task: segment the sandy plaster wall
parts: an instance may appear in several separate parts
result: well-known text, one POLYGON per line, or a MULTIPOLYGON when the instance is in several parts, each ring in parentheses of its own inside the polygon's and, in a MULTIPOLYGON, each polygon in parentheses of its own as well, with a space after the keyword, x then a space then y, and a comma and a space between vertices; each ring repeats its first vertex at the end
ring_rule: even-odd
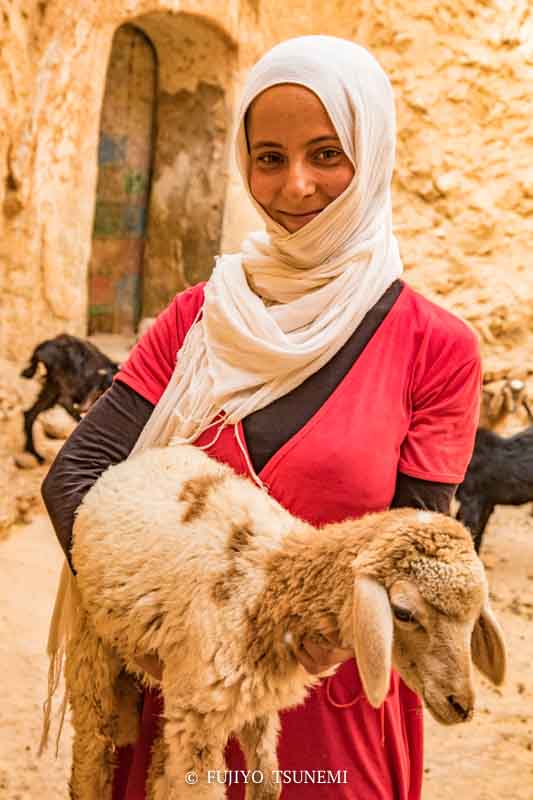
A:
POLYGON ((236 49, 220 33, 197 18, 181 14, 172 16, 154 14, 137 22, 154 44, 159 65, 159 76, 156 102, 157 116, 154 171, 152 181, 143 283, 143 316, 154 316, 165 306, 176 292, 208 277, 220 248, 227 178, 228 134, 231 125, 236 49))

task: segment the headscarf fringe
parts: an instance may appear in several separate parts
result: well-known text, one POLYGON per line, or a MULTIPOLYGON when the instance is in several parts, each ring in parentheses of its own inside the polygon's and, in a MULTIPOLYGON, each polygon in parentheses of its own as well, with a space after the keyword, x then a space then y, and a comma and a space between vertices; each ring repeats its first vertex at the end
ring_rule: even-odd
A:
MULTIPOLYGON (((80 611, 80 600, 74 577, 66 561, 62 568, 55 602, 51 620, 47 646, 49 661, 47 688, 47 696, 43 706, 43 727, 37 756, 41 756, 47 747, 48 743, 53 707, 53 699, 59 687, 64 668, 64 664, 67 647, 80 611)), ((58 731, 56 738, 55 756, 58 756, 60 740, 69 699, 67 686, 65 686, 59 713, 60 719, 58 731)))

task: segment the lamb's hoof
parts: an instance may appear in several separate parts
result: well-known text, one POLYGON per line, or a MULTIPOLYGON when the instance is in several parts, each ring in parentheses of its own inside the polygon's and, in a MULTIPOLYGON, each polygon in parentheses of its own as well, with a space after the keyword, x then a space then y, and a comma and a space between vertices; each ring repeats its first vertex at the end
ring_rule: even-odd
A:
POLYGON ((36 467, 44 463, 45 459, 40 456, 38 457, 30 453, 26 452, 22 452, 14 455, 14 461, 17 467, 24 469, 31 469, 36 467))

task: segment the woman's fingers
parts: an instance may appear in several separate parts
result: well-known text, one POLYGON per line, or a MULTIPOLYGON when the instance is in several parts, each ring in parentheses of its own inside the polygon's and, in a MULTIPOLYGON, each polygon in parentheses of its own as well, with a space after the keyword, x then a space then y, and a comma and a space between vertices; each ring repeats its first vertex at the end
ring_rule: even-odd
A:
POLYGON ((317 674, 325 668, 315 661, 313 657, 309 655, 303 646, 295 650, 295 655, 300 664, 311 674, 317 674))
POLYGON ((304 639, 301 647, 295 650, 295 655, 298 660, 310 674, 317 674, 336 664, 347 660, 353 657, 353 652, 349 649, 337 647, 330 648, 326 648, 308 639, 304 639))

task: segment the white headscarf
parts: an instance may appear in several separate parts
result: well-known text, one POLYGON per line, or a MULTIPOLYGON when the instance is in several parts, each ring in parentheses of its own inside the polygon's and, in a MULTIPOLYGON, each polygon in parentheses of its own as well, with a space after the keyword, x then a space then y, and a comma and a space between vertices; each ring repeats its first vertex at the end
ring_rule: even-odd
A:
POLYGON ((266 223, 266 231, 253 233, 243 242, 241 253, 217 257, 215 269, 206 286, 201 318, 192 326, 178 354, 177 366, 168 387, 137 445, 136 450, 155 440, 161 444, 194 441, 220 413, 227 424, 234 424, 292 390, 331 359, 343 345, 384 292, 403 270, 393 231, 390 190, 395 150, 395 112, 391 84, 378 63, 365 49, 349 41, 327 36, 306 36, 285 41, 269 51, 249 73, 237 119, 236 152, 238 166, 251 201, 266 223), (244 125, 245 114, 252 101, 267 88, 282 83, 298 84, 312 90, 321 100, 337 132, 344 151, 355 167, 355 174, 347 189, 301 229, 292 234, 268 216, 249 192, 249 156, 244 125))

